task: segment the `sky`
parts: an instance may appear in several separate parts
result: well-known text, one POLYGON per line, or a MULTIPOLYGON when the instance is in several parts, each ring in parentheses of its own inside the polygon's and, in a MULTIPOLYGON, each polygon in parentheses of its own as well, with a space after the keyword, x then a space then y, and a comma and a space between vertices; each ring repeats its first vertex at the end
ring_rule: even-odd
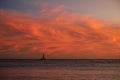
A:
POLYGON ((41 58, 42 54, 44 53, 47 58, 52 59, 120 59, 120 25, 120 21, 119 0, 0 0, 0 59, 37 59, 41 58))

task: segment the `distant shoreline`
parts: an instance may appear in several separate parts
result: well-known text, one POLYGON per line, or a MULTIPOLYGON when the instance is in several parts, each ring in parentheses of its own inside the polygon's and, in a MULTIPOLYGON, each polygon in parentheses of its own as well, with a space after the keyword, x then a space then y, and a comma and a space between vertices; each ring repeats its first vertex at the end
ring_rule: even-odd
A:
MULTIPOLYGON (((120 59, 44 59, 47 60, 120 60, 120 59)), ((0 59, 1 60, 42 60, 40 59, 0 59)))

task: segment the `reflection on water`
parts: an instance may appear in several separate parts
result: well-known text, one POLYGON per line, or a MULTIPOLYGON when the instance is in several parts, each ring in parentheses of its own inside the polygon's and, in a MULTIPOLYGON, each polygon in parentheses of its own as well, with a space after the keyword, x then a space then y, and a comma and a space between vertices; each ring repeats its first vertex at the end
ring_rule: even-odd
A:
POLYGON ((46 60, 42 61, 38 60, 1 60, 0 63, 0 80, 120 80, 120 66, 119 62, 120 60, 46 60))

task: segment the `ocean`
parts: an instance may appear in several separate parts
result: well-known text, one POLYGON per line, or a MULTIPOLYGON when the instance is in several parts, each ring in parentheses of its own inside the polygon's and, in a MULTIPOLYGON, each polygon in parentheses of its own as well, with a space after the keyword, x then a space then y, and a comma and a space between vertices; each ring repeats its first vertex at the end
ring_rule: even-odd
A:
POLYGON ((94 60, 87 59, 79 60, 34 60, 30 59, 28 60, 0 60, 0 80, 120 80, 120 60, 94 60))

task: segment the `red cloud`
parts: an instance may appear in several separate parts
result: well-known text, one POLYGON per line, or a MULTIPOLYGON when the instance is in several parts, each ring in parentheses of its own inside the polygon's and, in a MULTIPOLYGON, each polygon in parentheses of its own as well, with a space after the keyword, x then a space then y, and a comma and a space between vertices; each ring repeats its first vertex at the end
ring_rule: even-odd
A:
MULTIPOLYGON (((68 13, 60 13, 56 15, 57 16, 43 18, 35 19, 15 13, 9 14, 5 11, 4 10, 0 10, 0 44, 1 42, 0 48, 0 52, 1 58, 38 58, 42 52, 45 52, 49 58, 120 58, 120 50, 119 52, 120 46, 120 36, 119 38, 120 32, 120 27, 118 27, 111 25, 108 26, 105 22, 102 21, 92 17, 88 15, 83 15, 68 13)), ((52 12, 53 13, 49 15, 54 15, 54 13, 58 12, 61 7, 56 9, 49 11, 52 12)))

